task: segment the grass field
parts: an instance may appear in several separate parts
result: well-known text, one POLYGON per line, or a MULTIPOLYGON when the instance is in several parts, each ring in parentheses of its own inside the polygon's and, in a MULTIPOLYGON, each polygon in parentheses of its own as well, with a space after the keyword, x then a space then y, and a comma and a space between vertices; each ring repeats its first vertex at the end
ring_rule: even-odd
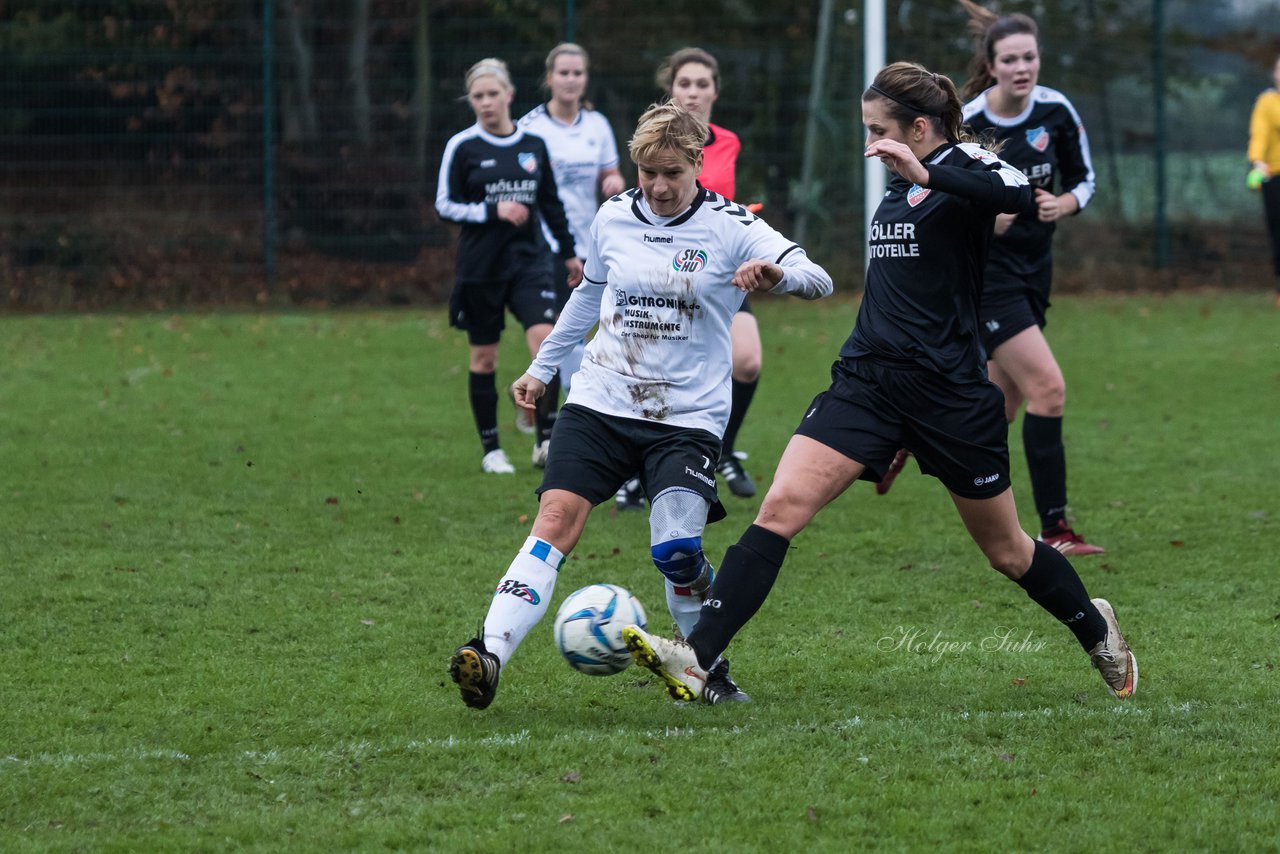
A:
MULTIPOLYGON (((909 472, 884 499, 858 484, 799 537, 769 603, 731 647, 735 675, 756 702, 736 707, 675 706, 634 668, 609 679, 576 675, 555 655, 547 619, 518 652, 489 711, 465 709, 444 672, 452 648, 472 635, 494 585, 529 529, 537 479, 504 400, 504 443, 521 470, 515 477, 483 477, 466 399, 465 344, 438 312, 0 317, 0 552, 6 577, 0 603, 0 850, 216 851, 813 850, 1277 850, 1280 838, 1280 595, 1275 576, 1280 514, 1280 316, 1264 293, 1060 299, 1047 332, 1067 371, 1071 496, 1079 528, 1110 551, 1076 563, 1092 595, 1109 597, 1141 662, 1140 696, 1125 705, 1112 700, 1070 635, 982 562, 939 484, 909 472)), ((852 323, 856 304, 842 296, 821 304, 761 301, 766 357, 764 381, 739 443, 762 486, 852 323)), ((649 562, 646 519, 597 510, 554 598, 595 580, 628 585, 664 625, 659 577, 649 562)), ((731 516, 705 535, 714 560, 751 520, 757 504, 726 498, 731 516)), ((1015 480, 1025 523, 1035 525, 1015 429, 1015 480)), ((512 380, 527 363, 512 332, 499 376, 512 380)))

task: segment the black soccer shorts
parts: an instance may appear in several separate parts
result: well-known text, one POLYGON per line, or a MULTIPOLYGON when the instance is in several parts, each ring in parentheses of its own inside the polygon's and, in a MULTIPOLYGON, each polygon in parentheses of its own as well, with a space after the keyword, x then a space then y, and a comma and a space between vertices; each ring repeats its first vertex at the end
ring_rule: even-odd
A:
POLYGON ((959 384, 931 371, 890 367, 864 359, 843 359, 832 365, 833 384, 814 399, 796 431, 866 466, 862 479, 879 482, 899 448, 913 452, 923 473, 937 477, 952 492, 965 498, 982 499, 994 497, 1010 487, 1008 446, 1003 394, 997 386, 987 381, 959 384))

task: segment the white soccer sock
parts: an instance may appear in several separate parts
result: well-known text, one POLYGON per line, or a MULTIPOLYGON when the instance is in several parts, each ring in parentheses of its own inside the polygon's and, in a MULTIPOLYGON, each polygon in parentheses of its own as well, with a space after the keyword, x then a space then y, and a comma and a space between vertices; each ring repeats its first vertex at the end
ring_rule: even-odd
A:
POLYGON ((513 561, 497 587, 484 622, 483 637, 486 649, 498 657, 504 667, 525 637, 546 613, 549 607, 560 567, 565 557, 546 541, 530 536, 513 561))
MULTIPOLYGON (((664 580, 666 598, 669 611, 683 636, 687 638, 697 623, 703 600, 703 593, 684 595, 676 592, 676 586, 669 580, 664 580)), ((679 588, 685 591, 689 588, 679 588)))

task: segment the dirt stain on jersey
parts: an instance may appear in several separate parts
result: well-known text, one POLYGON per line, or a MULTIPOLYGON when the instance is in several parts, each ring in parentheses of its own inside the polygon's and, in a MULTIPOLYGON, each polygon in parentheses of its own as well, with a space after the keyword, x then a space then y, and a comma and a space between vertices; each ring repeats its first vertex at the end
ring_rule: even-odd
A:
POLYGON ((632 403, 645 418, 658 421, 665 421, 671 414, 671 408, 666 395, 667 388, 670 383, 662 382, 640 382, 629 389, 632 403))

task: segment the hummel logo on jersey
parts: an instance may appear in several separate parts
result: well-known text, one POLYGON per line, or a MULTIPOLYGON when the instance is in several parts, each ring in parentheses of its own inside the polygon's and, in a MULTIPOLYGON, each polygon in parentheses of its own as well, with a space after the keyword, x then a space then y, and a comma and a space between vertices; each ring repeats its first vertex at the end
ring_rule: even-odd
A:
POLYGON ((643 238, 645 243, 656 244, 674 244, 674 237, 669 235, 651 235, 646 233, 643 238))
POLYGON ((1000 476, 999 474, 993 474, 983 477, 976 477, 974 480, 974 486, 982 486, 999 480, 1000 476))
POLYGON ((1050 137, 1044 126, 1026 130, 1025 133, 1028 144, 1040 152, 1044 152, 1048 146, 1050 141, 1050 137))
POLYGON ((489 158, 481 161, 478 167, 483 169, 487 168, 491 168, 496 167, 497 163, 496 159, 489 158))
POLYGON ((927 188, 922 187, 917 184, 913 184, 907 194, 907 202, 913 208, 922 202, 929 195, 931 191, 927 188))
POLYGON ((687 273, 696 273, 705 267, 708 259, 707 253, 700 249, 686 249, 677 253, 672 262, 672 267, 676 272, 687 273))
POLYGON ((511 594, 533 605, 538 605, 541 601, 538 592, 526 584, 512 579, 504 579, 500 584, 495 591, 495 595, 507 593, 511 594))
POLYGON ((529 152, 521 152, 517 154, 517 161, 521 167, 531 174, 537 173, 538 165, 536 155, 529 152))

